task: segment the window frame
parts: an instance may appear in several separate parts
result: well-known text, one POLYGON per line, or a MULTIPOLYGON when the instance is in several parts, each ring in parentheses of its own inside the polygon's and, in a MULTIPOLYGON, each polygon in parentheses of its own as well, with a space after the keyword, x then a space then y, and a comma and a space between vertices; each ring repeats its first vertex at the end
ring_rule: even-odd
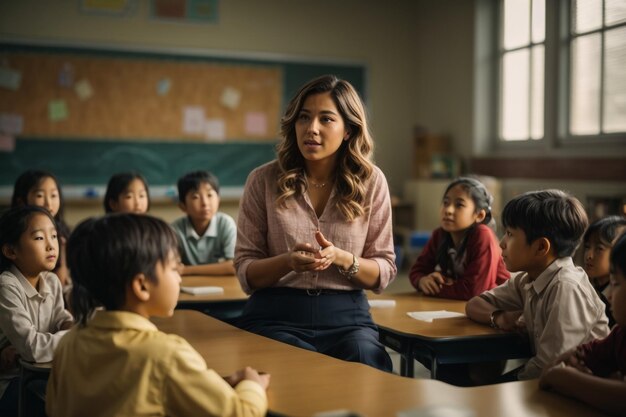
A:
MULTIPOLYGON (((504 51, 502 44, 503 0, 492 2, 481 0, 477 4, 477 47, 476 56, 477 62, 486 56, 491 56, 492 64, 489 68, 477 66, 477 80, 475 104, 487 103, 492 112, 475 111, 477 149, 498 154, 525 154, 529 155, 544 154, 548 151, 568 155, 620 155, 626 155, 626 132, 602 133, 595 135, 572 135, 569 130, 570 114, 570 73, 571 41, 581 35, 574 35, 571 31, 571 5, 569 0, 545 1, 545 39, 543 43, 545 48, 544 67, 544 136, 539 139, 530 139, 520 140, 506 141, 501 138, 502 99, 501 92, 503 79, 502 66, 504 51), (488 146, 479 146, 483 135, 489 136, 488 146), (493 80, 485 86, 485 77, 493 80), (487 41, 489 34, 496 38, 487 41), (485 91, 481 91, 481 77, 485 91), (487 25, 487 29, 481 29, 481 25, 487 25), (492 120, 485 120, 488 116, 492 120)), ((604 63, 601 62, 601 83, 605 83, 604 63)), ((525 47, 530 51, 535 44, 531 40, 525 47)), ((599 33, 606 31, 604 21, 599 33)))

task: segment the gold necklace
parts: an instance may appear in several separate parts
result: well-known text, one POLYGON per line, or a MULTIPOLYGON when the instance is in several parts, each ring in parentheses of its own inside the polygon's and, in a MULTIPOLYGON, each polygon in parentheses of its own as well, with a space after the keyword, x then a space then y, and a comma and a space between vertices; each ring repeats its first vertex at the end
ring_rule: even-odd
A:
POLYGON ((322 183, 321 184, 310 181, 308 182, 314 187, 319 189, 325 187, 327 183, 326 182, 322 183))
POLYGON ((328 184, 328 180, 322 183, 318 183, 314 182, 307 177, 306 176, 307 182, 307 183, 311 185, 315 188, 319 189, 323 188, 328 184))

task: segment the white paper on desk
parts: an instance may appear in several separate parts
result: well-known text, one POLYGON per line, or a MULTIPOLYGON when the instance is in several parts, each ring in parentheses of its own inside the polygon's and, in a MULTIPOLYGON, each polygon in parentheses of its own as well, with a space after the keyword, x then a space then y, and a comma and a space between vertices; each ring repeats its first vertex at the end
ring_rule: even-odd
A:
POLYGON ((444 310, 440 310, 436 311, 429 311, 409 312, 406 314, 415 319, 427 322, 431 322, 435 319, 447 318, 458 317, 464 317, 465 315, 461 313, 444 310))
POLYGON ((368 300, 369 306, 372 308, 388 308, 395 307, 396 303, 396 301, 395 300, 385 299, 370 299, 372 300, 368 300))
POLYGON ((221 287, 215 286, 201 286, 195 287, 181 286, 181 291, 187 293, 195 295, 219 294, 223 294, 225 290, 221 287))

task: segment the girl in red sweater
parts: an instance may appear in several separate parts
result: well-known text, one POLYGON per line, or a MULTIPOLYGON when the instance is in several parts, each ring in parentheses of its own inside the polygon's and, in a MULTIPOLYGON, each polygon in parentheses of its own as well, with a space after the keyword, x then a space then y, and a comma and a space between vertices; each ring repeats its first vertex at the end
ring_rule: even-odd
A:
POLYGON ((410 281, 415 288, 426 295, 448 298, 467 300, 499 285, 511 277, 503 262, 496 236, 488 225, 492 220, 491 205, 493 198, 482 183, 474 178, 460 177, 451 182, 445 190, 440 211, 441 227, 435 230, 410 272, 410 281))

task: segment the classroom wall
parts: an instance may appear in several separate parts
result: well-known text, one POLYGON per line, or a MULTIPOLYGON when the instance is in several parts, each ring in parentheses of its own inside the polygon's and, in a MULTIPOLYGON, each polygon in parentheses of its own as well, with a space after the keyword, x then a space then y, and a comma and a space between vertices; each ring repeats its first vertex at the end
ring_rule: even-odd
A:
POLYGON ((220 0, 219 24, 178 24, 150 19, 148 1, 140 0, 135 16, 120 18, 80 14, 77 0, 22 0, 0 3, 0 37, 6 39, 24 39, 47 42, 65 42, 119 46, 130 46, 195 48, 230 53, 264 53, 327 60, 353 60, 367 64, 369 70, 367 99, 376 146, 376 160, 386 174, 393 191, 400 192, 404 179, 410 175, 410 154, 404 150, 412 144, 411 134, 416 121, 415 111, 421 98, 416 89, 420 62, 428 57, 417 54, 416 39, 420 30, 418 15, 422 3, 411 0, 396 0, 388 5, 376 0, 320 0, 313 2, 293 0, 220 0))

